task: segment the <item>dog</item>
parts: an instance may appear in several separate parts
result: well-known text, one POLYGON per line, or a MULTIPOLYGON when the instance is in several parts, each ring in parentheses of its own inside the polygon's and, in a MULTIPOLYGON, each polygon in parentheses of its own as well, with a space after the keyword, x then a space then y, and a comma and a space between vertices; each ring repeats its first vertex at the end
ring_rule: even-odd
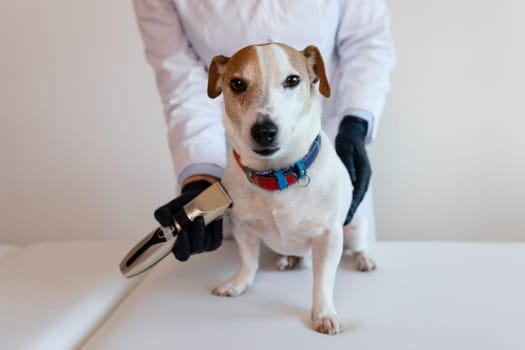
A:
POLYGON ((313 268, 314 280, 311 317, 315 331, 327 334, 336 334, 343 330, 333 302, 333 292, 336 273, 343 251, 345 235, 348 241, 360 242, 361 250, 353 253, 357 270, 367 271, 375 268, 375 264, 367 254, 364 221, 357 218, 343 230, 343 226, 352 198, 352 185, 347 171, 321 127, 321 96, 330 97, 330 89, 323 60, 318 47, 308 46, 301 52, 281 42, 248 46, 229 57, 219 55, 212 59, 208 74, 208 96, 214 99, 223 93, 224 125, 229 143, 227 164, 221 181, 230 195, 234 204, 228 218, 233 236, 237 242, 241 258, 241 268, 231 279, 215 287, 211 293, 221 296, 238 296, 252 285, 258 266, 260 243, 264 242, 269 248, 282 255, 277 262, 277 269, 284 270, 295 267, 302 258, 310 260, 313 268))

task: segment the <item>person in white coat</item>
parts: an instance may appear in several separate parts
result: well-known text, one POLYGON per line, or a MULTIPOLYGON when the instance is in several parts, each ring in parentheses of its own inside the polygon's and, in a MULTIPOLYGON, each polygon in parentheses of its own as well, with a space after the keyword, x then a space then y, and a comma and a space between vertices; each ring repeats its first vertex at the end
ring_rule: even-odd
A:
MULTIPOLYGON (((334 95, 323 102, 322 127, 335 143, 337 152, 348 170, 354 185, 353 201, 347 219, 349 223, 358 205, 362 206, 370 228, 371 238, 376 237, 371 195, 368 189, 371 173, 365 145, 374 140, 387 93, 390 87, 389 76, 396 60, 390 32, 390 15, 384 0, 266 0, 262 1, 238 0, 134 0, 134 7, 148 62, 154 68, 158 89, 164 106, 170 147, 176 176, 181 190, 180 196, 157 210, 154 215, 162 226, 172 226, 173 213, 216 180, 221 178, 226 162, 227 147, 222 122, 222 111, 220 101, 207 98, 207 67, 214 56, 220 54, 229 56, 246 45, 270 42, 283 42, 299 50, 313 44, 319 48, 324 58, 328 77, 334 95)), ((216 249, 222 243, 222 222, 217 222, 204 228, 203 220, 196 220, 194 224, 181 232, 174 249, 175 257, 183 262, 192 254, 216 249)))

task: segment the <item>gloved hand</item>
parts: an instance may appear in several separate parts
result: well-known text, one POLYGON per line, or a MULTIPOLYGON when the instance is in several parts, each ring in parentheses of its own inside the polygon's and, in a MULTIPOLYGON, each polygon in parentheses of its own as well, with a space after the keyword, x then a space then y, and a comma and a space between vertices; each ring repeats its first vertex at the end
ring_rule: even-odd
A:
POLYGON ((335 140, 335 149, 348 171, 353 185, 353 198, 344 225, 348 224, 352 219, 358 207, 367 191, 372 173, 371 168, 365 147, 365 138, 367 134, 368 124, 366 120, 353 116, 345 116, 341 122, 338 133, 335 140))
MULTIPOLYGON (((222 219, 213 222, 205 227, 203 217, 199 217, 193 221, 190 228, 183 228, 177 237, 177 240, 172 251, 175 257, 180 261, 185 261, 193 254, 201 253, 207 251, 211 251, 216 249, 221 245, 223 237, 222 226, 222 219)), ((170 202, 159 208, 155 211, 154 216, 161 226, 168 227, 174 225, 173 217, 175 213, 199 194, 212 184, 204 180, 199 180, 188 183, 182 188, 181 195, 170 202)))

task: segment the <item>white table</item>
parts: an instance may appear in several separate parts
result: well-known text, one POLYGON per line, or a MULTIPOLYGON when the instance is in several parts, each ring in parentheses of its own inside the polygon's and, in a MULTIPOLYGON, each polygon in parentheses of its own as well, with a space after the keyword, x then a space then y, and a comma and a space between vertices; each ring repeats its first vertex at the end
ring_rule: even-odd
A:
POLYGON ((525 349, 525 251, 525 244, 408 242, 380 242, 375 245, 373 254, 380 269, 372 273, 362 273, 352 270, 349 258, 343 260, 337 275, 335 298, 336 306, 345 327, 345 332, 335 336, 320 335, 311 329, 309 319, 311 300, 312 278, 310 269, 280 272, 273 270, 273 257, 264 254, 254 286, 246 294, 236 298, 223 298, 211 295, 209 291, 215 282, 228 278, 238 267, 238 255, 235 243, 227 241, 219 251, 192 258, 186 263, 176 263, 173 258, 162 261, 119 306, 86 344, 84 349, 149 349, 160 348, 189 349, 413 349, 421 350, 468 349, 525 349))
POLYGON ((129 280, 122 278, 118 269, 118 262, 133 242, 99 242, 54 242, 37 244, 26 247, 13 247, 0 245, 0 252, 5 252, 0 257, 0 349, 7 350, 33 349, 38 350, 54 350, 78 348, 98 330, 106 319, 141 279, 129 280))

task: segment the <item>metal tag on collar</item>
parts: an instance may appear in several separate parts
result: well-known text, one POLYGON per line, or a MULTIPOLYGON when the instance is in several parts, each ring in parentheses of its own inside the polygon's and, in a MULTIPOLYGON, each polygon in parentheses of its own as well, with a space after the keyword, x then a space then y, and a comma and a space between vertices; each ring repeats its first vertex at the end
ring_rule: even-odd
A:
POLYGON ((242 169, 246 176, 249 182, 253 184, 257 184, 257 182, 255 176, 253 172, 250 168, 247 167, 243 167, 242 169))

